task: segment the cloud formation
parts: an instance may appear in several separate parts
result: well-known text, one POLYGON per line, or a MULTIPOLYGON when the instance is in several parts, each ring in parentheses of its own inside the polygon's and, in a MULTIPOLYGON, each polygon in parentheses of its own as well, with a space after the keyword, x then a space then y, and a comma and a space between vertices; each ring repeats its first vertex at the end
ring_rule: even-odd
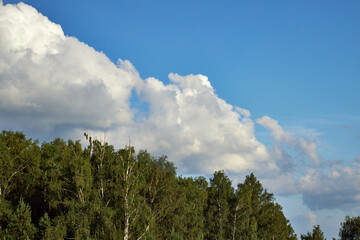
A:
POLYGON ((360 180, 360 166, 354 161, 354 165, 350 167, 338 165, 333 167, 325 172, 310 168, 304 176, 300 177, 297 183, 297 188, 303 195, 304 203, 309 206, 309 208, 313 210, 330 209, 334 209, 336 208, 344 210, 359 210, 360 190, 359 182, 360 180))
POLYGON ((250 117, 249 111, 230 105, 216 95, 206 76, 200 75, 180 76, 176 74, 169 74, 171 83, 167 85, 155 78, 141 79, 138 73, 129 61, 120 60, 116 66, 106 56, 74 38, 66 36, 59 25, 53 23, 34 8, 23 3, 0 6, 0 93, 0 125, 6 128, 19 128, 25 131, 29 129, 37 131, 52 132, 59 130, 80 137, 82 132, 87 131, 96 135, 106 132, 108 141, 124 144, 130 135, 135 146, 147 149, 156 154, 165 154, 185 172, 211 173, 216 170, 223 169, 235 172, 265 170, 271 171, 277 167, 269 159, 266 147, 255 138, 254 131, 254 124, 250 117), (148 117, 135 120, 134 115, 137 109, 131 109, 131 95, 134 89, 140 100, 149 104, 148 117))
POLYGON ((129 99, 132 89, 140 79, 137 73, 128 61, 120 61, 118 66, 112 63, 106 56, 74 38, 65 36, 60 26, 51 22, 33 8, 23 3, 15 5, 0 6, 0 94, 1 98, 0 109, 2 116, 0 122, 1 126, 12 126, 14 119, 20 125, 47 131, 62 125, 73 126, 85 126, 89 128, 102 129, 108 128, 115 124, 126 124, 130 122, 133 114, 129 106, 129 99))
POLYGON ((250 113, 246 110, 234 107, 218 97, 215 93, 207 77, 202 75, 194 75, 182 76, 173 73, 169 74, 170 84, 166 85, 154 78, 148 78, 138 88, 141 100, 149 103, 150 107, 149 117, 129 131, 136 142, 141 142, 142 147, 146 147, 153 152, 166 153, 176 162, 187 172, 200 172, 211 173, 216 170, 223 169, 236 172, 241 172, 247 170, 258 170, 262 168, 273 170, 276 166, 268 160, 268 154, 265 146, 257 140, 254 134, 254 124, 250 118, 250 113))
POLYGON ((87 131, 94 136, 99 136, 106 132, 108 141, 120 147, 127 143, 129 136, 137 149, 145 148, 154 154, 166 154, 183 173, 210 174, 216 170, 223 169, 239 178, 250 172, 255 172, 266 186, 281 194, 303 194, 305 203, 313 210, 321 208, 333 208, 352 209, 358 206, 357 202, 360 198, 360 189, 356 184, 360 179, 359 164, 360 160, 356 158, 356 167, 332 166, 330 170, 322 172, 317 168, 309 168, 304 176, 296 180, 294 158, 284 150, 283 145, 293 148, 302 155, 309 157, 316 167, 320 160, 315 141, 295 137, 293 133, 284 130, 277 121, 266 116, 255 121, 272 132, 275 142, 273 146, 267 147, 257 139, 254 132, 255 124, 248 110, 233 106, 217 96, 207 77, 201 74, 183 76, 173 73, 169 74, 170 83, 166 84, 154 78, 141 79, 138 72, 129 61, 120 59, 116 65, 104 55, 73 37, 66 36, 60 26, 52 22, 32 7, 22 3, 3 6, 0 1, 0 126, 4 129, 22 129, 25 133, 32 132, 53 133, 61 132, 61 137, 81 138, 83 132, 87 131), (131 106, 134 93, 139 101, 149 105, 147 113, 136 117, 137 112, 144 111, 131 106))
POLYGON ((316 224, 316 220, 317 216, 313 213, 311 211, 309 212, 308 212, 305 214, 309 221, 309 225, 308 227, 310 228, 316 224))
POLYGON ((272 132, 275 141, 279 143, 283 143, 293 148, 302 152, 310 158, 317 166, 319 163, 319 157, 316 148, 317 148, 316 143, 312 140, 313 141, 308 141, 302 138, 297 138, 290 132, 283 130, 283 128, 279 125, 277 121, 267 116, 263 116, 262 118, 256 120, 256 122, 272 132))
POLYGON ((304 203, 312 210, 332 209, 353 210, 359 210, 360 188, 357 183, 360 181, 360 158, 356 156, 352 166, 344 166, 343 162, 339 161, 327 161, 320 165, 319 158, 315 141, 296 137, 293 133, 286 131, 279 125, 277 121, 267 116, 265 116, 255 121, 270 131, 275 141, 275 145, 269 148, 270 158, 274 159, 281 171, 277 173, 277 176, 270 176, 262 181, 276 192, 284 195, 295 194, 302 194, 304 203), (290 147, 306 156, 310 158, 314 164, 307 164, 301 167, 305 172, 297 178, 295 176, 294 161, 291 156, 281 146, 290 147))

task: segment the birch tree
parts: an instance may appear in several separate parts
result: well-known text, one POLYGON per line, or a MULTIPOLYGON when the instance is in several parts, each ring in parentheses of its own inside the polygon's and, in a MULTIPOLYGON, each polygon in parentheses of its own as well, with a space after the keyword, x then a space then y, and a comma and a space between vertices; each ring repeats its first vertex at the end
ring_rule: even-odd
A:
POLYGON ((218 240, 229 239, 231 235, 231 231, 230 212, 231 210, 230 205, 231 199, 233 199, 234 190, 232 188, 230 179, 225 175, 224 171, 218 171, 214 173, 213 178, 210 178, 210 185, 208 189, 208 205, 206 211, 206 239, 216 239, 218 240))

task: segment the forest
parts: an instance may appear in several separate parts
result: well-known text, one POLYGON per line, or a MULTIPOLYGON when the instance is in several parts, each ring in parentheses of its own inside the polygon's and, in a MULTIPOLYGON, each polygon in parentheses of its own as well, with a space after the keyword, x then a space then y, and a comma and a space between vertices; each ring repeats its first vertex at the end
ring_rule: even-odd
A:
MULTIPOLYGON (((166 156, 156 157, 144 150, 136 151, 130 144, 122 149, 117 150, 113 146, 84 134, 88 144, 84 148, 79 141, 65 140, 57 138, 50 142, 41 143, 26 137, 22 132, 2 131, 0 137, 0 239, 101 239, 145 240, 155 239, 174 240, 189 239, 198 240, 202 239, 211 240, 239 239, 266 240, 298 239, 290 223, 283 214, 282 208, 275 200, 274 195, 266 190, 252 173, 234 188, 232 183, 224 171, 216 171, 208 181, 205 177, 184 177, 177 174, 173 163, 167 160, 166 156)), ((339 230, 340 239, 360 239, 360 217, 347 217, 339 230)), ((319 225, 314 227, 312 231, 300 236, 302 240, 325 239, 319 225)))

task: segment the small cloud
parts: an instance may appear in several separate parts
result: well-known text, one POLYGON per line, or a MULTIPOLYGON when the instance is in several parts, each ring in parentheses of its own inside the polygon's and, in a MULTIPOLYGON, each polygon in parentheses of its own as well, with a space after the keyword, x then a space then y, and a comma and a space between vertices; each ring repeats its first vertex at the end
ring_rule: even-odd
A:
POLYGON ((318 165, 319 163, 319 157, 316 149, 317 147, 315 141, 308 141, 302 138, 299 138, 295 137, 293 133, 283 130, 283 128, 277 123, 279 122, 267 116, 263 116, 262 118, 256 120, 256 124, 257 123, 261 125, 267 129, 270 130, 273 136, 275 141, 279 143, 283 143, 296 149, 299 150, 309 157, 314 163, 318 165))
POLYGON ((238 107, 235 107, 235 111, 236 111, 243 116, 249 118, 251 115, 249 110, 238 107))
POLYGON ((316 220, 317 216, 315 214, 310 211, 305 214, 305 215, 308 220, 309 224, 308 226, 311 227, 315 225, 316 225, 316 220))
POLYGON ((360 167, 360 156, 356 156, 354 160, 354 164, 358 167, 360 167))
POLYGON ((304 202, 311 210, 332 209, 338 208, 344 210, 351 210, 359 207, 360 191, 360 187, 358 183, 360 180, 359 158, 355 158, 354 165, 353 167, 349 167, 338 165, 339 166, 334 166, 325 172, 322 172, 312 168, 308 169, 307 174, 299 178, 296 184, 298 191, 302 193, 304 202))

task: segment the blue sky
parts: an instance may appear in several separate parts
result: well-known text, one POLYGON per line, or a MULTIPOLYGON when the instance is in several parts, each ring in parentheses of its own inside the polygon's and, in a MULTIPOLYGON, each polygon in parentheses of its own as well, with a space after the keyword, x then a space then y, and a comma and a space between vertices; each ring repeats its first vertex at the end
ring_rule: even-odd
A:
MULTIPOLYGON (((354 1, 347 3, 341 3, 337 1, 279 1, 275 2, 227 1, 220 3, 216 1, 105 1, 100 4, 96 1, 71 1, 51 2, 43 0, 24 1, 33 6, 52 21, 61 25, 66 35, 73 36, 99 51, 103 51, 115 63, 119 57, 130 60, 134 64, 143 78, 154 77, 166 82, 168 73, 175 72, 183 75, 200 73, 208 76, 217 92, 222 98, 231 103, 252 110, 252 114, 259 117, 263 115, 284 116, 296 114, 318 116, 333 114, 340 115, 360 115, 360 110, 357 106, 359 99, 357 92, 359 85, 360 65, 360 22, 358 14, 360 3, 354 1)), ((6 1, 3 3, 16 3, 20 1, 6 1)))
POLYGON ((360 50, 359 44, 360 40, 360 23, 358 13, 360 3, 352 2, 346 4, 335 1, 300 2, 288 1, 267 2, 261 1, 254 3, 250 1, 228 1, 220 3, 215 1, 106 1, 100 5, 97 1, 62 1, 57 3, 39 0, 26 2, 33 6, 56 23, 60 24, 67 35, 75 37, 102 52, 116 62, 118 58, 128 59, 135 64, 142 77, 155 77, 167 82, 167 73, 174 72, 181 74, 199 73, 207 75, 220 96, 228 101, 251 109, 260 116, 266 114, 286 115, 291 114, 327 114, 331 113, 346 114, 359 114, 357 91, 359 74, 360 50))
MULTIPOLYGON (((349 194, 350 203, 358 198, 359 187, 341 192, 337 183, 351 186, 360 176, 356 163, 360 158, 360 67, 360 2, 356 1, 162 1, 58 1, 36 0, 23 2, 33 7, 52 22, 61 26, 63 33, 41 18, 23 23, 0 18, 0 46, 4 49, 0 57, 11 63, 9 68, 0 68, 0 84, 13 87, 0 89, 0 99, 9 101, 10 110, 0 104, 0 126, 4 129, 21 130, 30 136, 45 140, 55 136, 81 138, 84 129, 97 134, 107 132, 108 140, 121 141, 119 133, 134 136, 134 141, 154 135, 160 142, 161 147, 152 146, 151 139, 138 141, 141 147, 149 147, 154 153, 167 154, 185 174, 207 174, 217 167, 228 169, 238 166, 240 170, 229 173, 234 181, 239 180, 252 171, 275 193, 298 234, 311 229, 312 224, 320 224, 328 238, 335 237, 345 215, 358 215, 360 204, 347 205, 345 196, 341 203, 335 201, 334 194, 349 194), (57 93, 70 99, 75 94, 69 90, 44 96, 44 79, 54 72, 44 73, 32 69, 55 69, 57 63, 59 72, 54 81, 66 81, 58 89, 64 89, 76 82, 80 95, 70 104, 56 97, 57 93), (239 145, 229 149, 229 162, 218 163, 215 156, 211 161, 213 168, 206 169, 199 167, 208 156, 203 146, 219 146, 220 138, 225 144, 237 139, 239 145), (204 137, 200 130, 210 116, 215 120, 207 126, 221 126, 204 137), (72 113, 82 108, 84 98, 89 97, 96 108, 79 114, 72 113), (271 173, 259 170, 265 166, 276 168, 283 179, 272 179, 271 173), (11 102, 24 87, 28 86, 23 102, 11 102), (292 181, 297 190, 285 189, 279 182, 285 180, 292 181), (30 49, 33 55, 12 56, 13 50, 22 51, 30 49), (319 210, 320 198, 328 199, 333 204, 319 210), (29 37, 28 42, 16 46, 7 43, 29 37), (64 59, 74 61, 74 71, 62 63, 64 59), (68 114, 60 117, 54 106, 68 110, 68 114), (104 67, 92 71, 87 68, 94 62, 104 67), (161 117, 165 121, 166 137, 159 126, 161 117), (335 190, 319 194, 319 189, 327 187, 335 190), (24 36, 16 32, 17 27, 27 32, 24 36), (198 135, 198 139, 189 145, 190 138, 198 135), (346 173, 349 168, 351 177, 337 176, 346 173), (188 96, 204 93, 194 100, 188 96), (112 107, 121 109, 112 116, 112 107), (239 127, 246 130, 232 135, 239 127), (230 111, 222 100, 234 107, 230 111), (183 150, 179 152, 168 150, 175 147, 183 150), (43 38, 34 36, 48 32, 43 38), (56 53, 46 46, 55 46, 56 53), (174 120, 179 122, 179 126, 171 125, 174 120), (102 100, 107 107, 99 107, 102 100), (172 119, 180 111, 181 117, 172 119), (130 61, 117 62, 119 58, 130 61), (197 74, 208 76, 206 80, 197 74), (245 141, 238 140, 241 135, 245 141)), ((39 15, 23 9, 15 13, 26 17, 39 15)), ((20 2, 3 0, 4 5, 20 2)), ((16 14, 5 9, 10 18, 16 14)))

